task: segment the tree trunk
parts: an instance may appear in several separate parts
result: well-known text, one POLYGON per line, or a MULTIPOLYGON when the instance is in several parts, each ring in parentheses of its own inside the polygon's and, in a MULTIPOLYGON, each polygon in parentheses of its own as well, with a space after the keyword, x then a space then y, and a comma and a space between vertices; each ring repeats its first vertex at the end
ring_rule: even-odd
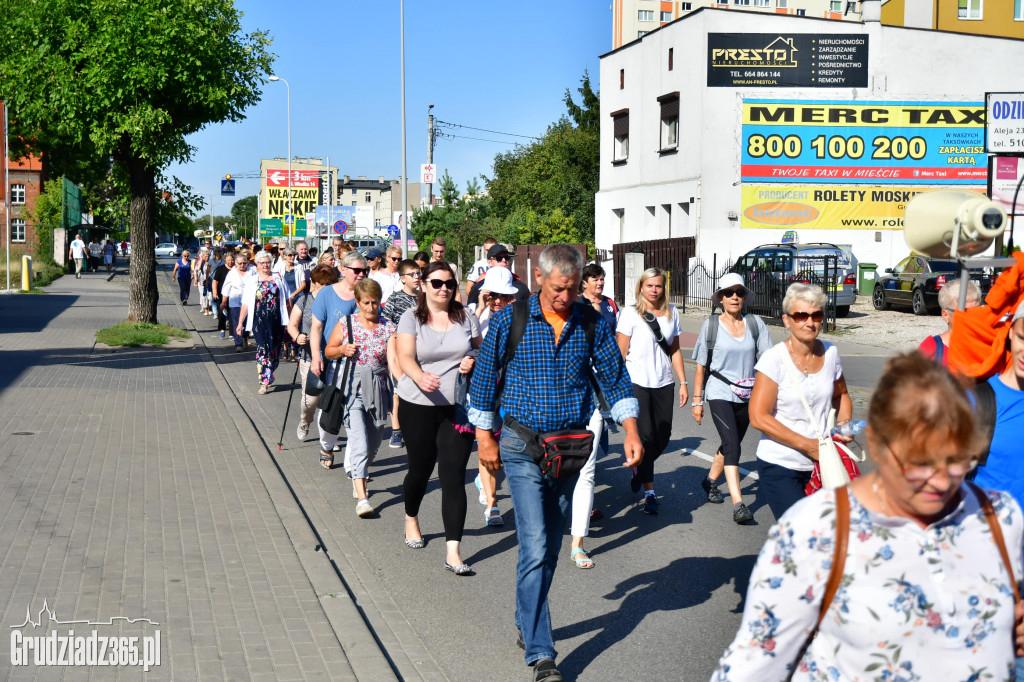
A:
POLYGON ((155 270, 156 266, 154 221, 155 173, 145 160, 129 155, 126 161, 129 176, 130 198, 129 224, 131 246, 129 286, 129 305, 128 322, 157 323, 158 290, 155 270))

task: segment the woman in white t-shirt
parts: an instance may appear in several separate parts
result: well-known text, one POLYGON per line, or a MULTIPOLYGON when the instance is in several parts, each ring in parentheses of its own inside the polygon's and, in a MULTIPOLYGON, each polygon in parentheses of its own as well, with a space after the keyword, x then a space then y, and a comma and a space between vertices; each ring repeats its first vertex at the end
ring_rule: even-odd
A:
POLYGON ((674 389, 674 374, 680 379, 679 407, 684 407, 688 398, 684 365, 678 337, 680 332, 678 312, 668 301, 666 273, 658 268, 649 268, 640 277, 636 287, 636 307, 622 309, 617 325, 617 340, 632 382, 633 391, 639 402, 638 431, 644 450, 643 460, 635 470, 629 484, 635 493, 643 486, 645 492, 643 512, 656 515, 660 505, 655 494, 653 481, 654 463, 668 445, 672 428, 674 389))
POLYGON ((830 409, 837 409, 837 425, 850 421, 852 407, 836 346, 818 339, 824 318, 823 309, 827 299, 819 286, 794 282, 788 289, 783 301, 783 321, 790 333, 789 337, 763 354, 755 366, 755 382, 749 406, 750 424, 763 433, 757 451, 759 470, 758 503, 767 503, 777 520, 791 506, 804 497, 804 487, 810 479, 818 453, 817 431, 824 431, 830 409), (814 416, 813 424, 801 397, 802 392, 814 416))

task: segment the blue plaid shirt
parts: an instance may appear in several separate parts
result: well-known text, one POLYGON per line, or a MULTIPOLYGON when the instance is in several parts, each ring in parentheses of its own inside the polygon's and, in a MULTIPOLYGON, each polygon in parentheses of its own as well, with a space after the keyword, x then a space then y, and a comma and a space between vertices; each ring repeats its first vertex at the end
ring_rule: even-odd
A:
MULTIPOLYGON (((598 385, 611 408, 612 416, 619 423, 638 414, 638 402, 632 392, 630 378, 610 327, 598 321, 595 327, 593 360, 588 347, 581 304, 574 303, 557 346, 553 328, 544 318, 537 294, 529 299, 530 312, 524 335, 508 367, 504 368, 506 377, 500 410, 528 428, 540 433, 569 428, 585 428, 595 408, 595 396, 587 374, 592 363, 598 385)), ((471 383, 469 420, 477 428, 493 430, 500 425, 496 421, 498 406, 497 385, 510 331, 513 305, 509 306, 497 313, 491 321, 475 366, 471 383)))

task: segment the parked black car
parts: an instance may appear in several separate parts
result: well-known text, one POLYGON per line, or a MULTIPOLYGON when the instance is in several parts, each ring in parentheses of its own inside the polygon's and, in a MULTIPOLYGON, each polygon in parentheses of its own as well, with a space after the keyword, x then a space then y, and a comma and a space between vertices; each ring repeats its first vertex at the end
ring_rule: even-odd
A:
MULTIPOLYGON (((894 268, 887 268, 884 274, 877 279, 872 297, 873 306, 877 310, 884 310, 892 306, 910 306, 915 315, 939 314, 940 310, 938 299, 939 292, 946 283, 959 277, 959 264, 956 260, 931 258, 917 255, 911 255, 903 260, 894 268)), ((970 271, 970 278, 978 283, 984 297, 990 287, 993 276, 979 271, 970 271)))

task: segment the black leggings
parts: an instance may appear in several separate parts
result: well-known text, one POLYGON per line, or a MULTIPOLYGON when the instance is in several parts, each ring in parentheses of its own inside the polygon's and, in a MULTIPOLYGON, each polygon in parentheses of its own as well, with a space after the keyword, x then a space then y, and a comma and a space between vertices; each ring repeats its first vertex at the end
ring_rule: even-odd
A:
POLYGON ((466 471, 474 436, 472 432, 462 433, 455 430, 453 423, 455 408, 449 405, 425 406, 412 403, 399 398, 398 415, 408 453, 408 471, 403 484, 405 511, 408 516, 416 518, 436 463, 442 492, 442 518, 447 541, 461 541, 467 512, 466 483, 466 471))
POLYGON ((737 403, 726 400, 709 400, 708 404, 710 408, 710 412, 721 439, 720 451, 724 457, 725 466, 738 466, 741 452, 741 443, 749 426, 748 402, 737 403))
POLYGON ((671 436, 673 412, 673 401, 675 394, 675 385, 671 384, 658 388, 647 388, 633 383, 632 387, 639 404, 639 413, 637 423, 638 434, 644 449, 643 459, 637 470, 637 476, 642 484, 653 483, 654 471, 654 463, 667 447, 671 436))

